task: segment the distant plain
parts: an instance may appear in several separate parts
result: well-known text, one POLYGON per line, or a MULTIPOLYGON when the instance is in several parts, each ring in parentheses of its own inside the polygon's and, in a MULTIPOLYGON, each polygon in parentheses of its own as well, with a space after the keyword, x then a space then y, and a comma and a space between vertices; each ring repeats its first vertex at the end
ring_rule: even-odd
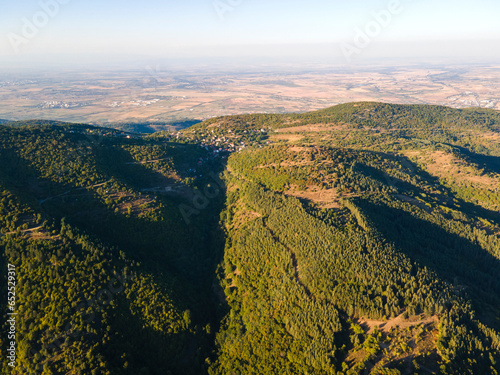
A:
POLYGON ((340 103, 360 101, 374 101, 405 104, 437 104, 457 108, 480 107, 500 110, 500 66, 487 65, 425 66, 367 67, 337 68, 325 66, 305 67, 292 65, 286 66, 253 67, 241 72, 232 67, 215 69, 195 68, 175 68, 153 65, 131 70, 69 71, 26 73, 19 75, 3 73, 0 77, 0 119, 16 120, 35 119, 47 119, 103 125, 115 123, 147 123, 159 131, 170 125, 185 121, 200 120, 218 116, 246 113, 271 113, 302 112, 325 108, 340 103))

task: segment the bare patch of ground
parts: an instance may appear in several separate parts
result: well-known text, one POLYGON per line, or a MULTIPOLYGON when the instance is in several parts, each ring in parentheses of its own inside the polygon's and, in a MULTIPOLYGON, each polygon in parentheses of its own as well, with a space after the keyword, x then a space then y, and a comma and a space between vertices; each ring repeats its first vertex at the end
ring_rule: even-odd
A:
POLYGON ((278 133, 294 133, 313 132, 332 131, 345 130, 349 127, 345 124, 311 124, 307 125, 276 129, 275 131, 278 133))
MULTIPOLYGON (((19 233, 22 233, 28 237, 35 240, 40 240, 57 239, 60 235, 54 236, 47 232, 43 231, 43 226, 37 226, 37 227, 20 230, 19 233)), ((3 233, 5 234, 0 234, 0 237, 10 234, 15 234, 19 232, 15 231, 12 231, 14 232, 3 233)))
POLYGON ((284 194, 307 200, 313 202, 317 204, 322 208, 341 208, 341 205, 339 201, 340 197, 338 193, 335 189, 321 189, 320 187, 313 185, 309 185, 304 188, 306 189, 300 189, 298 185, 291 185, 289 189, 283 193, 284 194))
POLYGON ((500 133, 494 132, 487 132, 489 133, 484 133, 480 136, 483 138, 494 141, 500 141, 500 133))
POLYGON ((478 185, 478 188, 496 188, 500 186, 500 177, 481 174, 473 165, 467 165, 467 163, 454 155, 443 151, 426 152, 420 151, 405 151, 405 156, 417 158, 419 162, 423 163, 428 173, 441 179, 447 179, 456 183, 478 185))
POLYGON ((384 332, 389 333, 393 328, 404 329, 421 324, 437 323, 439 320, 437 316, 427 317, 420 315, 412 317, 408 319, 404 319, 402 314, 396 317, 385 321, 377 320, 373 320, 360 318, 354 321, 362 327, 368 330, 368 334, 373 333, 376 326, 380 332, 384 332))
POLYGON ((118 204, 117 206, 119 210, 122 214, 130 213, 134 215, 138 215, 152 210, 151 208, 145 208, 147 204, 154 202, 154 199, 148 198, 137 198, 139 199, 134 199, 118 204))
POLYGON ((272 163, 264 165, 259 165, 254 168, 259 169, 274 167, 288 167, 312 165, 316 164, 312 161, 304 160, 300 160, 302 161, 284 161, 278 164, 279 163, 272 163))
POLYGON ((29 237, 34 240, 54 240, 59 238, 61 236, 57 235, 51 235, 50 233, 42 231, 37 230, 37 231, 28 232, 29 237))
POLYGON ((359 319, 355 322, 365 330, 365 340, 372 336, 371 340, 378 343, 365 345, 367 341, 355 345, 346 358, 346 362, 351 369, 366 370, 359 373, 378 373, 376 369, 399 368, 402 374, 409 375, 415 373, 415 366, 431 374, 437 372, 436 364, 439 358, 436 347, 438 318, 435 316, 426 318, 420 315, 404 320, 401 316, 385 321, 359 319))
POLYGON ((288 151, 297 152, 307 152, 309 149, 305 147, 295 146, 288 148, 288 151))
POLYGON ((269 137, 270 140, 275 141, 280 140, 284 140, 289 142, 293 142, 298 141, 304 138, 304 136, 299 134, 274 134, 269 137))

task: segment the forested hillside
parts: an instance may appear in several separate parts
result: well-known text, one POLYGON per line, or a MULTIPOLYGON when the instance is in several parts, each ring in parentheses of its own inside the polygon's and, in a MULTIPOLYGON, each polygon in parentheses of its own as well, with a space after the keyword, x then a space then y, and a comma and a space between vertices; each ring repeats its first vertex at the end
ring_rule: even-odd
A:
MULTIPOLYGON (((112 136, 108 130, 86 126, 58 124, 0 128, 0 191, 2 270, 7 270, 7 263, 16 266, 17 278, 16 295, 18 366, 11 371, 6 362, 2 361, 2 373, 21 374, 35 373, 44 374, 197 374, 205 372, 204 359, 210 354, 215 310, 211 287, 220 240, 217 230, 218 216, 213 214, 223 197, 211 201, 211 206, 186 223, 178 207, 181 202, 190 203, 191 191, 205 184, 201 176, 206 171, 217 171, 219 163, 215 160, 197 163, 208 154, 197 146, 112 136)), ((1 335, 2 349, 6 343, 6 335, 1 335)))
MULTIPOLYGON (((208 120, 179 132, 161 132, 146 136, 91 126, 38 121, 0 125, 0 225, 1 269, 14 264, 17 274, 16 294, 18 366, 13 370, 3 361, 2 373, 19 374, 401 374, 497 374, 500 369, 500 117, 495 111, 477 109, 461 110, 432 106, 404 106, 375 103, 352 103, 304 114, 230 116, 208 120)), ((7 347, 6 334, 2 334, 0 346, 7 347)), ((7 277, 0 286, 6 296, 7 277)))
POLYGON ((226 170, 227 193, 226 208, 222 215, 227 237, 221 281, 230 309, 217 336, 218 358, 211 368, 212 374, 313 373, 380 374, 393 373, 494 374, 499 370, 500 294, 500 136, 500 117, 497 112, 484 110, 460 110, 431 106, 402 106, 374 103, 354 103, 299 115, 246 115, 212 119, 183 131, 183 137, 224 149, 233 145, 240 151, 229 158, 226 170))

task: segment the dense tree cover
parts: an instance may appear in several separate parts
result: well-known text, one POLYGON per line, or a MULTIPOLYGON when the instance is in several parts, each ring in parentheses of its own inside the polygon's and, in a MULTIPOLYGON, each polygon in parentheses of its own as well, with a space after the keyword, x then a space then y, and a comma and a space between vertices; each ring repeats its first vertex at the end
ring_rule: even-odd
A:
POLYGON ((0 233, 8 233, 13 232, 19 229, 28 229, 30 223, 33 224, 41 224, 42 216, 40 213, 36 214, 25 204, 7 189, 0 192, 0 233))
MULTIPOLYGON (((441 241, 431 237, 430 227, 422 227, 429 240, 413 226, 419 243, 409 237, 405 244, 388 242, 372 222, 369 215, 354 202, 344 202, 352 214, 358 218, 360 228, 346 232, 330 226, 305 211, 299 201, 266 190, 258 185, 246 183, 237 197, 231 200, 244 199, 250 208, 262 215, 232 235, 225 253, 227 272, 232 277, 232 284, 226 287, 232 309, 225 330, 218 336, 222 352, 215 373, 247 373, 249 363, 270 363, 266 370, 270 373, 280 373, 271 363, 276 364, 279 358, 259 356, 250 348, 261 343, 262 337, 253 331, 256 323, 250 319, 259 314, 267 317, 259 322, 266 325, 275 324, 277 332, 285 332, 294 337, 297 329, 307 336, 307 325, 291 326, 288 321, 289 314, 273 305, 286 306, 286 299, 303 294, 301 311, 307 310, 308 298, 333 304, 348 317, 391 318, 405 311, 411 316, 422 312, 429 316, 436 314, 441 315, 440 338, 436 346, 443 361, 442 373, 475 373, 492 370, 495 365, 493 358, 498 356, 499 335, 478 321, 473 305, 480 311, 486 312, 485 306, 475 302, 480 300, 488 306, 495 306, 493 312, 497 314, 499 305, 495 289, 491 289, 493 282, 498 288, 497 269, 485 256, 484 250, 476 255, 478 259, 472 268, 463 264, 463 260, 442 251, 442 234, 433 229, 441 241), (461 277, 469 272, 471 279, 459 281, 472 288, 471 294, 476 294, 471 305, 470 296, 459 289, 451 275, 461 277), (294 292, 294 288, 283 283, 288 272, 288 281, 295 275, 296 284, 303 286, 303 291, 294 292), (412 246, 422 252, 428 246, 424 259, 409 252, 412 246), (236 342, 245 342, 249 352, 240 350, 233 351, 236 342), (274 253, 267 250, 273 242, 278 251, 274 253), (435 254, 436 261, 430 264, 431 254, 435 254), (259 291, 266 294, 257 298, 259 291), (477 294, 481 289, 487 293, 477 294)), ((265 344, 270 347, 280 346, 284 337, 268 337, 265 344)), ((312 305, 309 316, 321 315, 322 307, 312 305)), ((290 357, 293 344, 284 344, 280 349, 290 357)), ((326 370, 317 362, 310 371, 321 373, 326 370)), ((342 346, 342 340, 329 337, 330 345, 342 346)), ((342 369, 332 361, 329 372, 342 369)), ((490 249, 498 249, 498 240, 489 244, 490 249)), ((329 319, 335 321, 338 315, 332 309, 329 319)), ((460 251, 456 244, 450 243, 451 250, 460 251)), ((311 363, 309 357, 303 357, 302 364, 311 363)), ((308 371, 304 368, 300 370, 285 370, 291 373, 308 371)), ((464 229, 459 223, 457 232, 464 229)), ((404 232, 396 231, 405 239, 404 232)), ((373 212, 382 212, 381 206, 373 212)), ((228 212, 229 218, 236 216, 228 212)))
MULTIPOLYGON (((0 267, 15 263, 18 273, 17 299, 19 316, 19 367, 10 373, 69 374, 346 374, 497 374, 500 369, 500 281, 500 219, 499 206, 500 148, 496 142, 500 121, 497 112, 478 109, 460 110, 431 106, 403 106, 374 103, 355 103, 304 114, 244 115, 212 119, 175 134, 160 133, 144 137, 92 126, 39 121, 0 125, 0 267), (273 136, 274 130, 312 124, 337 125, 314 133, 302 133, 288 142, 273 136), (426 158, 443 154, 459 166, 461 173, 436 174, 426 158), (225 149, 242 150, 231 154, 225 166, 225 149), (325 192, 331 201, 316 199, 325 192), (223 184, 217 176, 225 169, 223 184)), ((2 361, 2 372, 11 371, 2 361)))
POLYGON ((233 285, 227 279, 225 291, 232 312, 225 320, 226 329, 217 338, 223 350, 213 370, 214 373, 244 373, 248 374, 277 373, 332 373, 336 359, 335 334, 341 330, 338 312, 332 303, 318 300, 303 286, 298 274, 295 255, 282 244, 278 242, 262 220, 256 220, 231 239, 231 248, 226 248, 226 267, 233 279, 233 285))
POLYGON ((141 272, 138 264, 126 260, 101 244, 63 224, 57 238, 41 241, 27 239, 10 235, 0 243, 8 262, 15 265, 18 277, 17 329, 19 365, 11 374, 40 373, 64 373, 68 372, 100 374, 123 373, 159 373, 168 369, 175 369, 175 359, 169 363, 158 361, 147 363, 142 354, 128 348, 126 342, 139 344, 152 353, 167 353, 171 356, 182 357, 182 347, 193 330, 183 318, 180 304, 172 299, 173 292, 168 287, 168 278, 163 277, 159 285, 151 276, 141 272))
MULTIPOLYGON (((206 372, 204 360, 211 350, 212 326, 216 326, 215 311, 211 287, 217 255, 217 215, 214 211, 223 194, 211 199, 210 207, 194 216, 189 224, 184 222, 178 204, 192 204, 190 190, 207 184, 209 176, 199 177, 188 187, 180 181, 193 174, 188 169, 197 169, 200 175, 215 168, 209 163, 197 163, 208 153, 197 146, 169 144, 163 141, 102 135, 111 132, 88 126, 45 126, 3 127, 0 148, 1 231, 8 234, 1 238, 2 265, 15 264, 18 275, 17 296, 19 366, 13 371, 2 361, 3 373, 22 374, 30 373, 51 374, 81 373, 90 374, 196 374, 206 372), (178 185, 180 190, 169 195, 143 193, 144 188, 178 185)), ((5 281, 1 288, 4 296, 5 281)))
MULTIPOLYGON (((430 175, 421 166, 398 154, 402 148, 385 146, 376 151, 303 144, 293 146, 272 145, 262 149, 249 149, 231 156, 228 162, 228 183, 237 187, 229 194, 224 215, 229 238, 225 253, 226 279, 222 280, 232 310, 218 337, 220 352, 219 360, 211 369, 215 373, 247 373, 251 363, 269 363, 263 373, 297 372, 322 373, 327 371, 316 362, 316 367, 290 370, 288 361, 278 369, 271 364, 281 363, 278 358, 258 356, 255 349, 231 351, 233 343, 246 341, 250 349, 262 342, 250 321, 251 314, 262 314, 266 325, 273 324, 276 332, 283 332, 294 337, 285 319, 273 306, 256 305, 251 295, 262 288, 271 302, 276 295, 292 295, 293 290, 271 276, 277 269, 276 264, 290 264, 282 254, 290 256, 297 283, 303 287, 307 296, 334 305, 339 314, 330 313, 333 320, 339 317, 342 329, 330 338, 336 350, 328 371, 354 374, 366 372, 374 373, 425 372, 429 369, 444 374, 498 373, 500 314, 498 290, 500 214, 477 205, 478 188, 471 186, 472 195, 468 197, 460 188, 454 188, 430 175), (398 359, 415 349, 414 338, 404 339, 403 333, 382 337, 349 327, 349 318, 393 319, 403 313, 407 318, 421 314, 440 318, 432 350, 426 353, 415 352, 412 364, 393 359, 393 349, 382 351, 380 341, 389 340, 398 359), (293 185, 314 186, 323 189, 336 189, 342 209, 323 209, 315 204, 284 195, 293 185), (286 249, 274 254, 257 250, 270 247, 257 242, 268 234, 276 247, 286 249), (350 353, 364 352, 363 360, 353 361, 350 353)), ((459 153, 465 160, 468 156, 452 146, 434 144, 426 147, 459 153)), ((283 343, 283 336, 270 336, 265 345, 273 349, 283 343)), ((281 345, 283 354, 291 353, 292 344, 281 345)), ((302 364, 310 363, 304 356, 302 364)))
POLYGON ((297 121, 292 126, 299 126, 303 124, 318 123, 345 123, 354 125, 360 128, 378 128, 391 131, 390 138, 411 139, 415 140, 439 142, 465 147, 471 151, 482 153, 491 153, 500 157, 500 146, 491 141, 486 147, 483 142, 475 142, 477 136, 483 133, 500 131, 500 115, 497 111, 475 108, 459 110, 446 107, 427 105, 398 105, 378 103, 358 103, 354 104, 344 104, 327 109, 302 115, 295 115, 292 119, 297 121))
POLYGON ((243 132, 251 129, 275 127, 283 123, 287 116, 288 115, 274 114, 253 114, 251 115, 240 115, 221 117, 216 117, 190 127, 189 130, 195 130, 208 128, 213 129, 218 125, 233 129, 236 132, 243 132))
MULTIPOLYGON (((338 362, 330 361, 330 368, 308 356, 298 358, 293 352, 293 343, 303 335, 312 337, 305 323, 297 326, 290 324, 290 319, 300 319, 300 314, 290 315, 286 309, 288 299, 298 299, 295 303, 321 326, 322 305, 309 304, 311 300, 334 304, 342 313, 352 317, 384 318, 398 315, 405 310, 410 316, 423 312, 427 315, 442 314, 441 338, 438 347, 443 360, 442 373, 456 373, 458 368, 471 374, 481 370, 491 371, 493 363, 484 353, 485 348, 497 348, 499 343, 497 334, 477 321, 471 304, 454 290, 454 286, 422 263, 413 260, 386 240, 368 223, 364 224, 370 235, 360 228, 347 232, 343 232, 329 226, 307 213, 297 200, 267 191, 257 185, 247 183, 229 202, 245 199, 251 209, 261 214, 263 218, 253 220, 231 236, 225 252, 226 274, 229 278, 224 283, 232 311, 218 339, 221 350, 219 361, 213 368, 214 373, 251 373, 252 366, 265 366, 254 373, 298 373, 306 371, 313 373, 335 372, 342 369, 338 362), (283 332, 280 336, 268 336, 268 350, 259 356, 254 346, 262 347, 263 334, 258 328, 261 323, 266 328, 272 324, 275 332, 283 332), (268 353, 279 349, 288 362, 268 353), (458 333, 464 330, 477 332, 473 335, 458 333), (275 252, 268 251, 272 244, 276 248, 275 252), (244 346, 236 350, 237 342, 244 346), (313 367, 299 367, 299 363, 313 367), (261 317, 256 323, 255 316, 261 317)), ((324 333, 320 336, 337 348, 345 344, 340 337, 335 339, 334 332, 324 333)), ((347 205, 353 213, 361 218, 364 214, 353 202, 347 205)), ((335 321, 339 315, 332 309, 327 320, 335 321)), ((232 220, 238 215, 230 210, 226 215, 232 220)), ((309 348, 320 348, 311 343, 303 343, 309 348)))

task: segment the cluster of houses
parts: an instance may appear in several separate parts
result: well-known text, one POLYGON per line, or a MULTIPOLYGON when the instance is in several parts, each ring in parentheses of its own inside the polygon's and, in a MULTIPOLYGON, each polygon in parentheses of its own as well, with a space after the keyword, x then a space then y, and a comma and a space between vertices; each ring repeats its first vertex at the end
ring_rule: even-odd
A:
POLYGON ((63 109, 75 108, 84 106, 84 104, 82 103, 65 102, 61 101, 46 101, 38 106, 43 109, 50 109, 65 108, 63 109))
POLYGON ((218 129, 216 130, 203 130, 197 131, 195 130, 189 133, 185 133, 179 132, 171 134, 174 139, 184 139, 197 142, 207 150, 211 151, 216 154, 226 152, 230 153, 234 152, 238 152, 252 145, 261 141, 267 133, 267 129, 254 130, 256 129, 246 130, 236 133, 229 129, 225 132, 218 129))

